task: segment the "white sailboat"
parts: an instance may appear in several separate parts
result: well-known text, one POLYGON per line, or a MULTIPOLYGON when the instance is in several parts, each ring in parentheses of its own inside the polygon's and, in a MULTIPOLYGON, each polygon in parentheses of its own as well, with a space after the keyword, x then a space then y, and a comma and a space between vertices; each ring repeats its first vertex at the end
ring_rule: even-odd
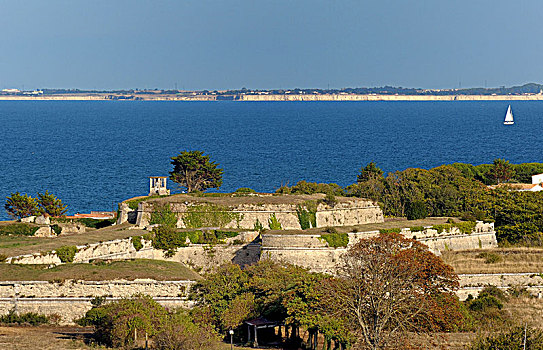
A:
POLYGON ((504 125, 513 125, 514 123, 512 111, 511 107, 509 104, 505 118, 504 125))

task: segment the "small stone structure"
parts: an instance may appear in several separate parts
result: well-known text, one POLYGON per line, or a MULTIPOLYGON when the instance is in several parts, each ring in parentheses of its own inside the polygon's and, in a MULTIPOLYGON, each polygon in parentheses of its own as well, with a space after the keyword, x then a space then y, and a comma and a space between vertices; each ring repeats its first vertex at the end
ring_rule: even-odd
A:
MULTIPOLYGON (((376 203, 366 199, 350 197, 336 197, 337 202, 331 205, 324 202, 325 194, 303 195, 288 195, 258 194, 239 196, 235 194, 212 197, 199 197, 181 194, 162 198, 152 198, 142 201, 138 204, 136 224, 143 228, 149 225, 150 218, 157 205, 169 205, 171 210, 178 215, 177 228, 191 227, 190 219, 197 216, 200 221, 205 221, 209 227, 253 229, 258 222, 265 228, 269 228, 269 220, 274 216, 284 229, 302 229, 300 215, 302 211, 308 215, 314 215, 314 220, 309 223, 311 227, 344 226, 384 222, 383 212, 376 203)), ((121 205, 118 223, 122 223, 129 220, 132 210, 126 205, 121 205)))
POLYGON ((167 189, 167 177, 163 176, 152 176, 150 177, 149 178, 149 196, 156 195, 170 195, 170 190, 167 189))

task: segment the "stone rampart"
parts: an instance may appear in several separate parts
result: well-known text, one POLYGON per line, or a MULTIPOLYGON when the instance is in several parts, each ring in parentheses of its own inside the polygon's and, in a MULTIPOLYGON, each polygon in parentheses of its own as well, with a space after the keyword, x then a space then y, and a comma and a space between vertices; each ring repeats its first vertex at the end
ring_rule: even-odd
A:
MULTIPOLYGON (((347 233, 349 239, 347 247, 331 248, 320 234, 288 234, 266 233, 262 234, 262 256, 273 260, 291 263, 308 268, 313 271, 320 272, 333 273, 337 268, 341 257, 349 247, 357 243, 360 239, 377 236, 379 231, 347 233)), ((409 238, 413 238, 427 245, 434 254, 440 255, 442 251, 451 250, 482 249, 498 247, 493 224, 477 222, 472 232, 468 234, 462 233, 458 228, 453 227, 448 231, 438 233, 435 229, 428 228, 422 231, 410 231, 410 229, 402 229, 401 234, 409 238)))
POLYGON ((122 280, 108 281, 86 281, 68 280, 63 282, 35 281, 0 281, 0 314, 7 314, 11 309, 19 313, 34 312, 47 315, 59 315, 61 324, 72 324, 73 320, 82 317, 92 307, 91 300, 95 297, 105 297, 107 301, 116 300, 140 294, 149 295, 157 301, 167 307, 186 307, 191 305, 187 298, 188 292, 194 281, 166 281, 144 280, 126 281, 122 280))
MULTIPOLYGON (((98 259, 150 259, 182 262, 199 271, 207 271, 226 262, 233 262, 242 266, 253 264, 260 259, 260 244, 252 243, 259 234, 253 231, 251 232, 241 232, 238 236, 226 239, 224 244, 209 245, 205 244, 190 244, 186 247, 179 248, 173 257, 166 257, 164 251, 153 248, 151 241, 142 240, 143 248, 136 250, 130 238, 116 240, 80 246, 74 257, 74 263, 86 263, 98 259)), ((8 257, 5 263, 58 265, 62 263, 55 251, 44 254, 39 253, 8 257)))
MULTIPOLYGON (((147 227, 151 219, 151 215, 157 205, 166 204, 178 215, 177 228, 183 228, 190 226, 186 221, 189 215, 215 216, 227 213, 230 217, 226 222, 209 225, 224 228, 230 228, 253 229, 258 221, 265 228, 269 228, 269 219, 274 215, 281 224, 283 229, 301 229, 299 209, 314 210, 315 220, 313 227, 357 225, 371 223, 379 223, 384 221, 383 213, 377 204, 365 199, 339 197, 338 203, 331 206, 322 201, 325 196, 321 194, 298 196, 293 195, 273 196, 268 194, 245 197, 228 197, 229 201, 224 200, 221 203, 221 198, 206 197, 202 198, 185 195, 180 195, 157 199, 151 199, 138 203, 136 225, 140 227, 147 227), (211 211, 203 211, 206 205, 210 205, 211 211), (225 202, 229 204, 220 204, 225 202)), ((118 224, 129 221, 133 211, 125 204, 121 205, 118 224)))

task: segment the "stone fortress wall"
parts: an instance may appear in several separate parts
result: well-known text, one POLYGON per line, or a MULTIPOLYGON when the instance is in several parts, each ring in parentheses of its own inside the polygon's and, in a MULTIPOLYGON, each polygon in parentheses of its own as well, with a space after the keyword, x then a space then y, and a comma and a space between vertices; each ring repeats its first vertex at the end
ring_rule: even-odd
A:
POLYGON ((72 324, 75 319, 83 317, 92 306, 91 302, 94 297, 104 297, 108 301, 129 297, 139 294, 149 295, 162 305, 170 308, 191 306, 191 302, 187 300, 188 292, 194 281, 160 281, 143 279, 132 281, 117 280, 113 281, 79 281, 75 280, 59 281, 0 281, 0 314, 4 315, 12 310, 19 313, 33 312, 48 315, 59 315, 59 324, 72 324))
POLYGON ((285 195, 281 196, 261 195, 235 198, 229 198, 230 203, 226 205, 221 205, 221 199, 216 199, 212 197, 201 199, 186 195, 171 196, 167 199, 152 199, 140 202, 136 211, 131 210, 126 203, 122 203, 118 223, 120 224, 135 219, 136 226, 147 227, 157 204, 168 204, 173 212, 177 213, 178 217, 177 228, 183 228, 187 227, 184 219, 189 211, 206 204, 215 205, 222 210, 232 214, 233 218, 221 228, 230 228, 253 229, 257 221, 269 230, 268 221, 273 214, 281 224, 284 229, 301 229, 297 211, 301 208, 307 209, 307 203, 312 202, 316 207, 316 227, 335 226, 344 226, 384 222, 384 217, 382 211, 374 202, 364 199, 339 197, 339 202, 332 207, 321 201, 325 195, 316 194, 303 196, 285 195))
MULTIPOLYGON (((380 231, 372 231, 368 232, 353 232, 347 233, 349 240, 347 247, 339 248, 329 247, 327 243, 319 233, 310 235, 298 234, 263 233, 262 238, 262 256, 274 260, 295 264, 317 272, 333 273, 340 262, 341 257, 349 247, 355 244, 361 239, 378 235, 380 231)), ((473 232, 466 234, 462 233, 458 228, 454 227, 447 232, 439 232, 430 228, 420 231, 411 232, 408 228, 402 230, 401 234, 408 238, 413 238, 427 245, 434 254, 440 255, 442 251, 449 250, 484 249, 498 247, 493 223, 477 222, 473 232)))

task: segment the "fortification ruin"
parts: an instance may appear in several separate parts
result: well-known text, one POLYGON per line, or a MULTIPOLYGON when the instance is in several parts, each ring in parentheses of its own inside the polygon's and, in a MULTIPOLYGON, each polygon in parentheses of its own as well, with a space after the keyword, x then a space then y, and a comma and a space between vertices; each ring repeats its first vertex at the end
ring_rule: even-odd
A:
POLYGON ((139 228, 148 226, 153 212, 158 206, 167 205, 178 215, 177 228, 219 227, 223 228, 252 229, 261 225, 264 229, 269 229, 272 221, 276 221, 284 229, 303 229, 315 227, 336 226, 345 226, 384 222, 383 213, 377 204, 369 200, 358 198, 336 197, 334 203, 326 202, 324 194, 299 195, 252 194, 248 195, 226 194, 200 197, 183 194, 165 197, 156 197, 140 198, 137 209, 130 208, 130 200, 122 203, 118 222, 119 224, 132 220, 139 228))

